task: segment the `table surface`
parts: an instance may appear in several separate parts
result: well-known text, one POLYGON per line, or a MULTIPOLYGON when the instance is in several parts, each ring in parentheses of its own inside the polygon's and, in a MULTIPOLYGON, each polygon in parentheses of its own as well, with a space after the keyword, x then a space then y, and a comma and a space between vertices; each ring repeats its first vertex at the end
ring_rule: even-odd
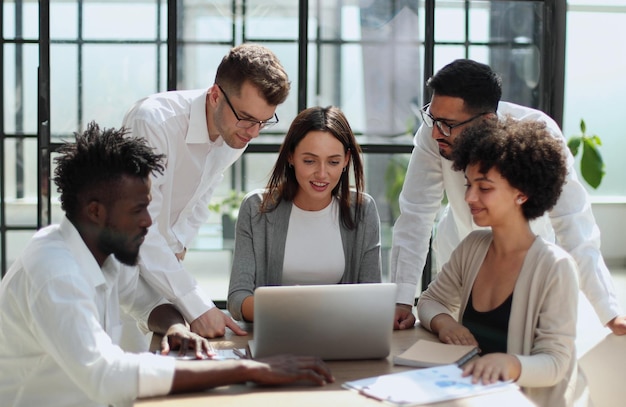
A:
MULTIPOLYGON (((434 340, 438 338, 418 325, 414 329, 393 332, 391 351, 387 358, 375 360, 335 361, 327 362, 335 378, 335 382, 324 386, 293 385, 270 387, 251 384, 242 384, 219 387, 202 392, 173 395, 137 400, 134 406, 147 407, 171 407, 203 406, 208 404, 222 406, 301 406, 305 407, 319 406, 330 407, 334 406, 379 407, 387 405, 354 392, 341 388, 342 384, 347 381, 405 371, 412 368, 401 366, 395 366, 392 361, 393 356, 404 351, 420 338, 434 340)), ((489 406, 526 407, 534 405, 518 390, 505 390, 505 391, 433 404, 439 407, 456 406, 460 407, 489 406)), ((252 339, 253 324, 239 324, 248 332, 247 336, 236 336, 228 329, 226 337, 210 340, 217 349, 245 348, 248 340, 252 339)), ((153 340, 152 348, 158 348, 158 340, 153 340)))

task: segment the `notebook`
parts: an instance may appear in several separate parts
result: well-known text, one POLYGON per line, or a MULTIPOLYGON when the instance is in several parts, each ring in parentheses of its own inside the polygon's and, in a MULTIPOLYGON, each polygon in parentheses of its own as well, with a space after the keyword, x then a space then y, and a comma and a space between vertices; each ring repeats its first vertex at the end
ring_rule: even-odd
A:
POLYGON ((470 345, 459 345, 449 344, 421 339, 419 339, 404 352, 393 357, 394 364, 415 367, 430 367, 451 364, 455 364, 461 366, 475 356, 480 352, 478 347, 470 345))
POLYGON ((253 358, 258 358, 281 354, 307 355, 318 356, 325 360, 377 359, 387 357, 390 352, 395 305, 396 285, 391 283, 377 283, 375 284, 349 284, 259 287, 255 290, 253 338, 248 344, 250 353, 253 358))

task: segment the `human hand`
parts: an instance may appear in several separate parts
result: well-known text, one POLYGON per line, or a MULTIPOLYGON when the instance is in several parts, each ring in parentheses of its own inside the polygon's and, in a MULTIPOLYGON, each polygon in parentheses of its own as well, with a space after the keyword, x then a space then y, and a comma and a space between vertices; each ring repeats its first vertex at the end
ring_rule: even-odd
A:
POLYGON ((191 331, 196 333, 204 337, 209 338, 221 337, 225 335, 225 331, 226 327, 230 328, 236 335, 247 335, 247 332, 240 328, 235 321, 215 306, 190 323, 191 331))
POLYGON ((394 330, 401 330, 410 328, 414 327, 416 321, 416 317, 412 312, 412 306, 405 304, 396 304, 394 316, 394 330))
POLYGON ((175 254, 176 257, 179 262, 182 262, 184 260, 186 253, 187 249, 185 247, 182 252, 176 253, 175 254))
POLYGON ((250 380, 259 384, 272 385, 286 384, 301 381, 310 381, 318 385, 323 385, 334 382, 334 378, 331 373, 327 365, 319 357, 312 357, 285 355, 271 357, 250 361, 256 364, 250 380))
POLYGON ((492 384, 500 380, 505 381, 518 379, 521 373, 521 365, 519 361, 515 356, 503 353, 492 353, 469 361, 463 367, 463 376, 472 376, 472 383, 492 384))
POLYGON ((204 359, 216 355, 211 344, 210 344, 208 340, 197 334, 192 332, 183 324, 175 324, 168 329, 161 341, 161 355, 168 355, 173 350, 178 350, 178 356, 185 356, 189 350, 195 350, 195 355, 196 359, 204 359))
POLYGON ((450 344, 461 345, 469 345, 478 346, 478 343, 470 331, 464 326, 458 322, 449 315, 445 314, 440 314, 431 319, 431 327, 438 335, 441 342, 450 344))
POLYGON ((626 316, 618 316, 609 321, 606 326, 611 329, 612 332, 616 335, 625 335, 626 333, 626 316))

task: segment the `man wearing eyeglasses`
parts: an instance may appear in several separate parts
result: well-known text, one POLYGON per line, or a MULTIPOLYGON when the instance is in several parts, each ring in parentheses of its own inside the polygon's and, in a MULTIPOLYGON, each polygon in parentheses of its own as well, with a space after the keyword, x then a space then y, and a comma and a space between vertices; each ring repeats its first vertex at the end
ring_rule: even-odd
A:
POLYGON ((461 58, 448 64, 426 82, 433 94, 430 102, 420 110, 423 121, 414 138, 414 147, 399 201, 401 213, 394 226, 391 259, 391 279, 398 284, 397 306, 394 321, 394 329, 405 329, 413 326, 416 319, 412 312, 415 295, 426 260, 432 232, 433 251, 437 270, 448 260, 453 249, 476 227, 464 198, 465 182, 463 173, 452 170, 450 158, 454 142, 464 129, 479 121, 510 115, 515 118, 544 121, 553 136, 563 139, 564 152, 568 157, 568 176, 559 200, 552 210, 532 223, 533 231, 549 240, 556 241, 574 257, 579 266, 581 289, 593 306, 602 323, 608 326, 615 334, 626 334, 626 319, 615 294, 612 279, 600 252, 600 236, 586 191, 578 180, 574 167, 574 160, 566 146, 566 141, 558 125, 549 116, 537 110, 501 101, 501 79, 489 66, 461 58), (445 193, 448 203, 441 212, 441 205, 445 193))
MULTIPOLYGON (((245 44, 232 48, 217 67, 214 83, 209 89, 173 91, 151 95, 137 102, 126 114, 123 123, 133 137, 145 138, 155 151, 166 155, 164 174, 152 177, 152 201, 149 208, 153 223, 140 252, 140 267, 143 277, 165 297, 176 305, 189 323, 193 332, 209 338, 223 336, 227 327, 237 334, 247 334, 233 320, 216 307, 209 297, 202 292, 193 276, 185 270, 183 262, 187 248, 208 216, 208 204, 215 189, 223 177, 223 172, 239 158, 251 140, 257 137, 260 131, 277 123, 276 107, 287 99, 290 88, 289 79, 279 60, 268 48, 255 44, 245 44)), ((126 350, 136 351, 146 346, 142 339, 125 332, 126 350)))

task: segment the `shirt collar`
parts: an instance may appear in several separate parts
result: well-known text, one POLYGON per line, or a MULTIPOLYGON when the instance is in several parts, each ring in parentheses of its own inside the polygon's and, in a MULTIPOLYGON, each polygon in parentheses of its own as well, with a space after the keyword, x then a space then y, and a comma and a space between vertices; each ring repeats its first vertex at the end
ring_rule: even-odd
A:
POLYGON ((64 216, 60 223, 60 228, 61 234, 71 251, 79 268, 87 280, 95 287, 102 285, 106 283, 103 273, 95 258, 85 243, 75 226, 64 216))
MULTIPOLYGON (((186 142, 189 144, 211 144, 208 131, 206 117, 207 90, 191 100, 191 104, 189 124, 186 136, 186 142)), ((223 140, 221 136, 214 143, 219 146, 223 144, 223 140)))

